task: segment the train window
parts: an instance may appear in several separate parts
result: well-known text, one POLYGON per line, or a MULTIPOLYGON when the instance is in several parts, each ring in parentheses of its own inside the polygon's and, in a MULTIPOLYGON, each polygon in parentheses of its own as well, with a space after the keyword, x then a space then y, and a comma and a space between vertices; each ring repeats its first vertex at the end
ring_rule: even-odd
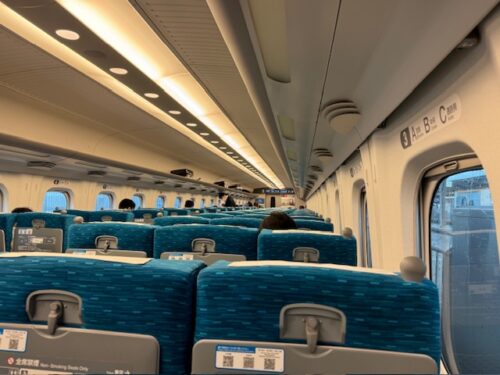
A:
POLYGON ((101 210, 112 209, 113 207, 113 195, 110 193, 102 192, 100 193, 99 193, 96 199, 96 210, 101 210))
POLYGON ((50 190, 46 192, 43 203, 43 212, 55 212, 66 209, 70 208, 70 197, 68 192, 60 190, 50 190))
POLYGON ((211 199, 210 202, 210 207, 213 207, 215 203, 214 199, 211 199))
POLYGON ((360 198, 360 234, 361 254, 361 258, 362 266, 367 267, 372 267, 371 249, 370 236, 370 232, 368 214, 368 206, 367 202, 366 189, 363 187, 361 191, 360 198))
POLYGON ((203 208, 201 209, 205 208, 205 199, 203 199, 205 198, 201 199, 200 204, 200 208, 203 208))
POLYGON ((174 208, 181 208, 182 201, 182 197, 178 196, 180 197, 178 197, 175 199, 174 208))
POLYGON ((497 352, 500 342, 500 271, 493 204, 487 178, 483 169, 479 165, 474 169, 470 168, 470 159, 446 164, 453 173, 443 173, 428 177, 424 185, 425 218, 428 222, 424 226, 428 240, 426 244, 431 256, 430 260, 431 278, 438 286, 441 299, 443 359, 450 373, 475 373, 480 374, 500 372, 500 357, 497 352))
POLYGON ((143 208, 143 201, 144 199, 143 195, 139 194, 136 194, 132 196, 132 200, 135 204, 135 208, 138 209, 143 208))
POLYGON ((160 208, 158 209, 164 208, 165 204, 165 197, 161 195, 157 197, 156 204, 156 208, 160 208))

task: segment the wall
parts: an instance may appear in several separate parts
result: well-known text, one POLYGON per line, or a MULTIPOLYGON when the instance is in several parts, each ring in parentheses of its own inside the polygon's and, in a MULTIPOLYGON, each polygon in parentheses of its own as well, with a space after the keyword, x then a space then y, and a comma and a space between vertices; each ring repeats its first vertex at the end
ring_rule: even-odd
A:
POLYGON ((422 177, 427 169, 446 159, 468 154, 476 154, 486 172, 494 205, 500 201, 500 169, 498 165, 498 146, 500 142, 499 120, 500 116, 500 43, 500 16, 497 11, 481 27, 481 44, 471 49, 454 51, 414 92, 389 118, 384 129, 379 129, 361 146, 358 153, 336 171, 321 188, 317 190, 307 202, 308 206, 333 220, 338 232, 339 228, 336 212, 335 193, 339 190, 342 225, 352 227, 356 236, 359 236, 359 189, 363 183, 367 190, 373 266, 390 270, 398 270, 400 260, 405 256, 419 254, 418 242, 419 232, 417 222, 419 207, 418 200, 422 177), (410 125, 422 123, 424 117, 454 98, 458 98, 460 113, 458 120, 436 129, 407 148, 402 147, 401 132, 410 125))
POLYGON ((194 197, 196 201, 194 207, 200 207, 201 199, 206 199, 206 206, 210 206, 210 200, 213 199, 216 204, 218 196, 214 195, 194 193, 196 194, 153 189, 136 188, 131 186, 104 184, 96 182, 53 178, 35 175, 0 172, 0 185, 3 197, 2 212, 10 212, 13 208, 21 206, 27 206, 37 211, 41 211, 45 194, 48 190, 53 189, 61 190, 69 192, 71 199, 71 208, 87 210, 95 210, 97 195, 102 192, 109 192, 113 193, 114 199, 114 208, 117 208, 119 201, 124 198, 130 198, 135 194, 142 194, 144 197, 144 207, 148 208, 152 208, 156 207, 157 196, 162 195, 166 197, 165 207, 173 207, 176 197, 181 196, 184 200, 194 197))

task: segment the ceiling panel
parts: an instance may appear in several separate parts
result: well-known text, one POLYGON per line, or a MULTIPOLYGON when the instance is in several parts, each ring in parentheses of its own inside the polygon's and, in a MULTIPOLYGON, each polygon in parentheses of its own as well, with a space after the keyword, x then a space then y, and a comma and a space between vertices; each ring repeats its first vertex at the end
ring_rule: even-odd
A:
POLYGON ((282 167, 244 84, 207 5, 205 1, 195 0, 132 0, 131 3, 139 10, 146 20, 193 74, 254 148, 283 182, 289 181, 286 173, 282 167))
MULTIPOLYGON (((204 170, 249 187, 261 187, 261 183, 242 171, 163 123, 126 101, 109 90, 9 31, 0 26, 0 85, 37 100, 52 108, 69 112, 85 119, 93 125, 106 129, 109 137, 125 137, 127 141, 142 144, 147 148, 156 150, 160 155, 170 157, 181 169, 186 162, 200 170, 204 170)), ((105 144, 104 138, 100 143, 105 144)))

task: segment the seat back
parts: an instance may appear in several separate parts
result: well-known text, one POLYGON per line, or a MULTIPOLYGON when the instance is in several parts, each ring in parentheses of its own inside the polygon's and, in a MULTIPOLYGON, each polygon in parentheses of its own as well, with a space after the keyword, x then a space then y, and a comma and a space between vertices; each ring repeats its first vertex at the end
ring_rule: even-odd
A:
POLYGON ((262 221, 262 219, 257 218, 253 218, 242 216, 237 216, 235 217, 221 218, 209 220, 212 225, 227 225, 244 227, 255 228, 259 228, 262 221))
POLYGON ((231 215, 219 213, 204 213, 199 215, 201 217, 209 219, 224 218, 231 217, 231 215))
POLYGON ((54 229, 58 229, 62 230, 62 248, 63 252, 67 247, 68 239, 68 232, 69 226, 73 224, 73 220, 77 216, 65 214, 50 213, 32 212, 23 213, 17 214, 16 219, 16 231, 20 228, 33 228, 35 223, 43 223, 43 228, 54 229))
POLYGON ((216 226, 208 224, 197 224, 193 225, 184 225, 168 226, 160 228, 155 231, 154 250, 154 258, 160 258, 162 253, 167 252, 193 252, 193 240, 200 239, 209 239, 215 242, 215 253, 244 255, 248 259, 256 259, 257 247, 257 237, 258 233, 256 229, 227 226, 216 226))
POLYGON ((1 239, 2 235, 0 232, 0 247, 3 248, 3 251, 10 251, 12 241, 13 229, 17 214, 0 214, 0 229, 3 233, 3 240, 1 239))
POLYGON ((89 218, 89 222, 113 221, 124 222, 130 222, 134 221, 134 214, 130 211, 108 210, 103 210, 97 211, 90 212, 89 218))
POLYGON ((156 218, 154 221, 154 225, 161 226, 169 226, 181 224, 209 224, 209 219, 204 218, 197 216, 168 216, 166 217, 156 218))
POLYGON ((89 222, 90 217, 90 213, 93 211, 80 210, 74 209, 69 209, 65 211, 67 212, 66 213, 70 215, 81 216, 84 220, 85 222, 89 222))
POLYGON ((198 279, 195 342, 192 374, 216 374, 238 369, 271 370, 282 373, 295 374, 400 373, 437 373, 440 359, 440 322, 438 290, 430 280, 407 281, 397 274, 354 267, 274 261, 276 262, 220 262, 203 270, 198 279), (244 361, 236 348, 240 348, 250 360, 244 361))
POLYGON ((261 231, 258 240, 258 260, 275 260, 300 261, 337 264, 355 266, 357 265, 357 246, 356 241, 353 237, 349 238, 331 233, 318 231, 288 230, 268 230, 266 229, 261 231))
POLYGON ((334 228, 333 223, 329 223, 322 221, 314 220, 294 219, 295 222, 298 229, 307 229, 311 230, 320 231, 333 232, 334 228))
POLYGON ((164 208, 163 213, 164 211, 164 213, 166 217, 168 212, 168 216, 179 216, 190 215, 190 211, 187 209, 168 208, 164 208))
POLYGON ((68 249, 96 249, 96 240, 101 236, 108 236, 116 239, 116 244, 105 250, 118 250, 141 251, 146 253, 147 257, 153 257, 153 247, 155 226, 151 225, 125 222, 90 222, 92 223, 78 224, 71 225, 69 229, 69 236, 68 249))
POLYGON ((132 212, 134 216, 134 221, 139 222, 144 222, 151 223, 158 215, 158 214, 162 215, 162 210, 160 209, 137 209, 132 211, 132 212))
MULTIPOLYGON (((55 363, 63 362, 67 365, 77 363, 87 366, 83 359, 87 359, 90 363, 89 373, 115 373, 113 369, 121 369, 122 373, 141 373, 188 374, 192 342, 194 300, 197 274, 203 266, 201 262, 167 262, 151 259, 142 259, 140 264, 127 258, 93 257, 63 254, 55 255, 45 256, 0 257, 0 279, 3 286, 0 290, 0 327, 5 334, 5 325, 15 323, 18 334, 24 331, 28 335, 25 356, 55 363), (141 335, 144 343, 155 341, 156 355, 150 359, 158 362, 146 371, 133 360, 147 349, 139 344, 133 353, 124 349, 132 336, 141 335), (52 325, 38 325, 47 320, 53 302, 64 301, 65 313, 57 318, 51 318, 52 325), (27 300, 34 293, 44 297, 37 301, 30 298, 28 313, 26 308, 27 300), (93 338, 93 345, 83 344, 93 338), (40 323, 33 327, 32 322, 40 323), (64 358, 62 351, 69 357, 64 358)), ((11 352, 0 352, 0 356, 22 354, 11 352)))

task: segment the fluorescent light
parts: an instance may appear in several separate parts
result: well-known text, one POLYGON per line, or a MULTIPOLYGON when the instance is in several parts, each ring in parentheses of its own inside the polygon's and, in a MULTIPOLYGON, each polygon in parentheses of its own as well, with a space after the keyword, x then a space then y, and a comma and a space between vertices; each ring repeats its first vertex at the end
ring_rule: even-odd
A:
POLYGON ((211 140, 213 141, 209 141, 213 144, 217 144, 220 142, 216 140, 211 140))
POLYGON ((64 39, 74 41, 79 39, 80 37, 80 35, 78 33, 71 30, 63 29, 59 29, 54 32, 58 35, 58 36, 64 39))
POLYGON ((206 132, 202 132, 198 134, 200 134, 200 135, 205 137, 210 135, 211 134, 206 132))
POLYGON ((124 68, 117 67, 113 67, 108 70, 114 74, 119 75, 124 75, 128 74, 128 70, 124 68))
POLYGON ((225 150, 228 148, 224 146, 220 146, 219 149, 221 150, 225 150))
POLYGON ((181 111, 177 110, 169 110, 168 113, 174 115, 180 115, 181 113, 181 111))
POLYGON ((186 123, 186 126, 191 127, 195 127, 198 125, 195 123, 186 123))
POLYGON ((159 95, 155 93, 148 92, 143 94, 145 95, 143 96, 150 98, 155 99, 159 97, 159 95))
MULTIPOLYGON (((55 0, 104 41, 163 89, 167 93, 208 127, 215 134, 226 142, 229 135, 234 139, 230 146, 238 150, 245 149, 245 153, 239 153, 259 168, 278 187, 284 187, 271 169, 212 98, 191 74, 179 59, 158 36, 131 4, 127 1, 75 0, 55 0)), ((176 127, 168 119, 165 123, 175 129, 176 127)))
POLYGON ((225 152, 230 155, 233 154, 233 153, 234 152, 230 151, 225 152))

